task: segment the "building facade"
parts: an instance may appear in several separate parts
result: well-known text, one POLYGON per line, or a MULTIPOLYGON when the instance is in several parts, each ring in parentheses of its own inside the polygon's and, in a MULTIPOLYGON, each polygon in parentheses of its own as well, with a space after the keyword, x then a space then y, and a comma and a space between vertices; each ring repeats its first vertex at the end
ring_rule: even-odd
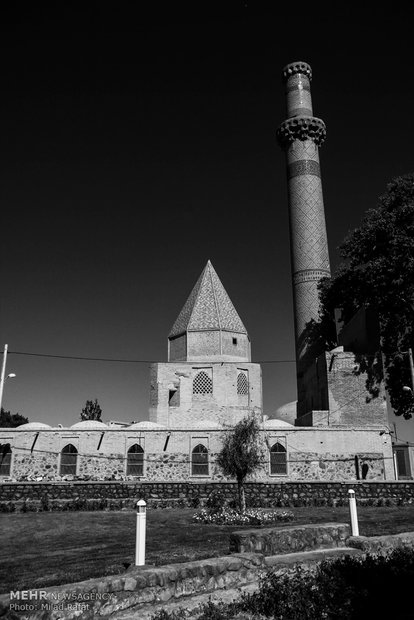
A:
POLYGON ((156 482, 225 481, 216 461, 225 435, 243 418, 254 415, 259 421, 263 458, 253 479, 269 483, 282 480, 308 481, 395 480, 396 472, 384 401, 381 397, 368 402, 364 376, 356 372, 354 354, 340 348, 310 356, 306 341, 306 332, 309 322, 318 318, 318 281, 330 273, 318 149, 325 135, 324 123, 313 116, 310 88, 311 70, 307 63, 297 62, 285 67, 283 74, 286 85, 288 119, 279 127, 279 139, 287 155, 297 366, 298 405, 290 419, 281 411, 271 420, 263 411, 261 367, 251 361, 251 348, 248 333, 210 261, 206 265, 168 335, 168 361, 152 364, 150 372, 149 420, 124 426, 91 421, 78 422, 69 428, 55 428, 39 423, 29 423, 14 429, 0 429, 0 479, 5 480, 138 480, 156 482))

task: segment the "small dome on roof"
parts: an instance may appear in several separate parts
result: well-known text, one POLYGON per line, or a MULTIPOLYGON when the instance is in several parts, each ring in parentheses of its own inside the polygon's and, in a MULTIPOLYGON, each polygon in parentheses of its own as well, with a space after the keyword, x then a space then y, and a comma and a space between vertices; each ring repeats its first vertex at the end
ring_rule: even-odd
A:
POLYGON ((16 428, 20 429, 35 430, 48 429, 52 428, 51 426, 43 423, 37 422, 30 422, 21 425, 16 428))
POLYGON ((266 420, 264 423, 264 428, 267 429, 288 428, 294 428, 294 425, 286 421, 277 419, 269 419, 271 420, 266 420))
POLYGON ((69 428, 74 429, 89 429, 96 430, 94 429, 100 430, 106 429, 109 427, 107 425, 99 421, 95 420, 85 420, 80 422, 76 423, 69 428))
POLYGON ((293 401, 284 404, 278 408, 275 412, 269 415, 269 419, 276 419, 285 421, 293 425, 295 421, 297 414, 297 401, 293 401))
POLYGON ((148 430, 155 429, 153 430, 160 429, 166 429, 167 427, 163 425, 156 423, 148 421, 142 421, 131 425, 127 427, 129 429, 127 430, 134 429, 150 429, 148 430))

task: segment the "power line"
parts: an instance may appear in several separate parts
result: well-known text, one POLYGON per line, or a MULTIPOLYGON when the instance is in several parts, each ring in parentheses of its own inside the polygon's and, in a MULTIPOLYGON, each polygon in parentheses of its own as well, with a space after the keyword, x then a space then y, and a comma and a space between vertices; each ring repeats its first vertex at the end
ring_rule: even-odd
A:
MULTIPOLYGON (((29 352, 17 351, 8 351, 9 354, 25 356, 39 357, 87 361, 111 362, 120 363, 159 363, 159 360, 138 359, 106 358, 83 356, 79 356, 61 355, 29 352)), ((296 363, 296 359, 282 359, 280 360, 260 360, 253 363, 266 364, 289 363, 296 363)), ((398 351, 388 355, 391 357, 395 357, 407 354, 409 351, 398 351)), ((364 358, 375 358, 378 356, 374 354, 367 355, 363 354, 364 358)), ((192 361, 179 361, 180 364, 192 364, 192 361)), ((239 363, 239 361, 226 361, 223 363, 239 363)))
MULTIPOLYGON (((87 361, 114 362, 121 363, 159 363, 159 360, 145 360, 131 359, 109 358, 103 358, 75 356, 48 354, 24 352, 18 351, 8 351, 9 354, 26 356, 41 357, 63 359, 67 359, 87 361)), ((296 359, 290 359, 288 360, 265 360, 257 362, 262 364, 271 363, 295 363, 296 359)), ((192 364, 195 362, 189 361, 179 361, 180 364, 192 364)), ((239 361, 230 362, 226 361, 223 363, 231 363, 238 364, 241 362, 239 361)))
MULTIPOLYGON (((346 456, 334 458, 324 457, 323 454, 318 455, 304 451, 302 451, 304 455, 313 455, 303 459, 294 459, 286 457, 286 463, 310 463, 320 461, 321 459, 325 462, 341 462, 354 461, 355 455, 346 456)), ((91 458, 104 459, 108 461, 127 461, 129 457, 120 454, 116 456, 97 452, 91 453, 81 452, 77 451, 75 456, 85 458, 91 458)), ((34 448, 33 451, 28 447, 20 446, 13 446, 12 450, 19 452, 25 452, 57 456, 62 454, 62 451, 39 449, 41 448, 34 448)), ((142 460, 136 462, 157 463, 170 463, 169 457, 178 453, 159 453, 159 458, 150 459, 146 456, 144 451, 142 460)), ((365 460, 375 461, 386 460, 394 458, 378 454, 378 456, 371 456, 365 460)), ((187 455, 179 461, 174 461, 175 464, 179 465, 193 463, 192 459, 187 455)), ((269 464, 269 458, 258 460, 259 464, 269 464)), ((69 443, 73 437, 67 437, 69 443)), ((216 453, 208 452, 212 457, 216 453)), ((292 449, 300 453, 300 450, 292 449)))

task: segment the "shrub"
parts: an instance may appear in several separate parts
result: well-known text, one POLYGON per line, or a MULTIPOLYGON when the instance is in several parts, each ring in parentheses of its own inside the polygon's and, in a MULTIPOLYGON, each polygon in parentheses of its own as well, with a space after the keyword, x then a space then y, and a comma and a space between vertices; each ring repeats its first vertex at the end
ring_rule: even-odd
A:
POLYGON ((43 494, 40 501, 40 510, 43 511, 49 511, 50 509, 49 498, 47 494, 43 494))
POLYGON ((216 490, 211 492, 206 502, 206 506, 207 510, 210 514, 215 514, 221 512, 225 508, 228 503, 225 496, 223 492, 219 490, 216 490))

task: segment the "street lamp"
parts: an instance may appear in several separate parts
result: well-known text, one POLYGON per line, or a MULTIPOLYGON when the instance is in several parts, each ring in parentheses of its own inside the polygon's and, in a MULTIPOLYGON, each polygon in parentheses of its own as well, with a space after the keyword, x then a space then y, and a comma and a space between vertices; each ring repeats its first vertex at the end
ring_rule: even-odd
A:
POLYGON ((5 381, 10 378, 15 378, 16 374, 15 373, 11 373, 6 376, 8 377, 5 376, 6 366, 7 355, 8 349, 8 345, 6 344, 4 348, 3 360, 2 365, 0 381, 0 411, 1 409, 5 381))

